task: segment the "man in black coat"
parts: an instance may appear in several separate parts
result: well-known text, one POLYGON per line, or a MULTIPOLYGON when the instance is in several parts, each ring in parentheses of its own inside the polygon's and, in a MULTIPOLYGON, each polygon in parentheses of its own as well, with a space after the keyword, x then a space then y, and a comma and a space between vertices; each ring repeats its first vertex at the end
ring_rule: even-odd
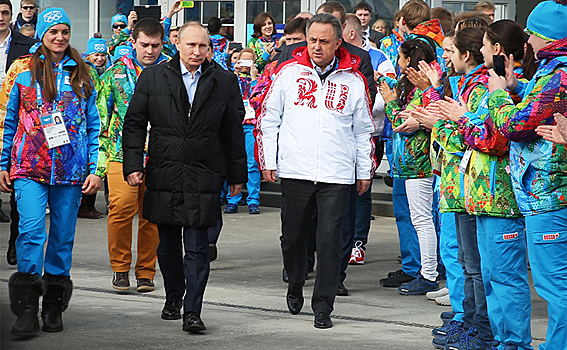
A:
MULTIPOLYGON (((358 56, 360 58, 359 71, 365 76, 371 99, 373 104, 377 92, 374 77, 374 71, 372 67, 369 54, 364 50, 346 42, 343 39, 341 46, 347 49, 350 54, 358 56)), ((343 26, 344 28, 346 17, 346 11, 343 5, 336 1, 327 1, 318 8, 317 13, 328 13, 338 18, 343 26)), ((289 46, 285 46, 282 50, 276 57, 278 61, 278 66, 288 60, 293 58, 292 54, 295 49, 299 47, 306 47, 308 42, 304 41, 289 46)))
MULTIPOLYGON (((0 85, 2 84, 9 68, 15 59, 29 54, 29 49, 37 40, 25 36, 15 31, 10 29, 10 21, 12 17, 12 3, 8 0, 0 0, 0 85)), ((17 209, 14 192, 12 192, 10 203, 11 207, 10 218, 4 214, 1 208, 1 198, 0 201, 0 222, 7 222, 12 221, 10 228, 10 236, 7 254, 7 260, 10 265, 16 265, 17 261, 17 257, 15 245, 15 241, 19 233, 18 225, 19 221, 19 216, 17 209)))
POLYGON ((236 76, 205 59, 210 44, 208 33, 199 23, 191 22, 180 28, 176 45, 179 52, 171 61, 145 69, 140 76, 125 118, 123 133, 123 165, 125 179, 131 186, 140 183, 144 174, 144 148, 149 123, 148 157, 145 172, 147 190, 144 197, 143 218, 158 225, 160 239, 158 258, 166 290, 166 303, 161 317, 165 319, 180 319, 181 301, 184 295, 183 331, 195 333, 206 329, 200 317, 204 292, 209 274, 209 247, 207 228, 215 226, 219 212, 221 188, 225 179, 230 186, 231 195, 237 195, 247 180, 246 156, 242 126, 244 108, 236 76), (182 252, 182 239, 185 252, 184 259, 182 252))

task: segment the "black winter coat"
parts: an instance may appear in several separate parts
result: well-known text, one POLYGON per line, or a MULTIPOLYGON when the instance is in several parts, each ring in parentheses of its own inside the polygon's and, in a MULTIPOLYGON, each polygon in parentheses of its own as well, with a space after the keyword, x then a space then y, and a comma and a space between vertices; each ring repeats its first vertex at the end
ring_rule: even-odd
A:
POLYGON ((225 178, 229 184, 247 183, 247 168, 242 121, 245 113, 236 75, 226 71, 216 64, 205 61, 201 66, 202 74, 198 82, 193 105, 189 104, 188 96, 182 79, 179 53, 171 61, 146 68, 140 75, 126 114, 123 129, 123 170, 125 179, 131 173, 144 170, 144 150, 148 121, 151 127, 149 132, 148 159, 145 171, 146 190, 144 198, 143 217, 153 223, 205 229, 216 225, 220 204, 220 193, 225 178))
POLYGON ((10 45, 8 52, 6 66, 6 73, 13 61, 23 56, 30 54, 29 49, 38 41, 34 39, 23 35, 15 31, 11 32, 12 37, 10 45))

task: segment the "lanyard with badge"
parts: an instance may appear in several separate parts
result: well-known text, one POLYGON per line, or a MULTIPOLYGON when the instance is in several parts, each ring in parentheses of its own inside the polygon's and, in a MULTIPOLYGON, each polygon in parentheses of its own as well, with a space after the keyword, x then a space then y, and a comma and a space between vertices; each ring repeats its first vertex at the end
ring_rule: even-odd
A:
POLYGON ((62 110, 60 105, 58 105, 59 96, 61 93, 63 87, 63 83, 68 84, 71 82, 68 76, 63 77, 63 60, 58 63, 56 76, 57 88, 57 96, 52 105, 53 107, 51 113, 43 114, 43 109, 42 88, 38 81, 36 81, 36 88, 38 109, 42 117, 40 117, 42 128, 44 132, 48 147, 50 149, 65 145, 70 143, 69 136, 64 122, 62 110))

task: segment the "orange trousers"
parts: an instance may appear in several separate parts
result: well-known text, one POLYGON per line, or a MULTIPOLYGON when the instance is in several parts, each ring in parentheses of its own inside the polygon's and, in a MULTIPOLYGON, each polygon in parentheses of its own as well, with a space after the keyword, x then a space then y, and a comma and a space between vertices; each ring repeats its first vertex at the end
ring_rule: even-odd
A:
POLYGON ((159 238, 157 226, 142 218, 144 193, 146 189, 145 182, 138 186, 130 186, 123 178, 123 164, 119 162, 110 162, 107 175, 109 192, 109 211, 107 223, 109 256, 111 267, 114 272, 126 272, 130 270, 132 259, 132 238, 133 222, 135 215, 139 212, 137 248, 137 259, 135 267, 136 279, 143 278, 153 279, 156 272, 157 249, 159 242, 159 238))

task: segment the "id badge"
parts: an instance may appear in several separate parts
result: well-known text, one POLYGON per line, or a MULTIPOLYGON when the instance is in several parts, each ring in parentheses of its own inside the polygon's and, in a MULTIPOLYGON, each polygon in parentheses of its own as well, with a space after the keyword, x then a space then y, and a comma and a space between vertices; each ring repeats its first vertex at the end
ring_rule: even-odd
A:
POLYGON ((63 120, 62 112, 57 112, 52 114, 43 116, 41 118, 41 122, 45 137, 47 141, 48 147, 50 149, 65 145, 71 143, 63 120))
POLYGON ((256 116, 255 111, 250 105, 249 99, 243 99, 243 103, 245 108, 245 115, 244 119, 247 120, 254 119, 256 116))
POLYGON ((470 148, 465 151, 465 152, 459 166, 459 173, 465 174, 469 162, 473 151, 470 148))
POLYGON ((442 170, 442 161, 444 150, 442 149, 440 149, 437 155, 434 166, 433 170, 433 174, 438 175, 436 176, 441 176, 442 170))

